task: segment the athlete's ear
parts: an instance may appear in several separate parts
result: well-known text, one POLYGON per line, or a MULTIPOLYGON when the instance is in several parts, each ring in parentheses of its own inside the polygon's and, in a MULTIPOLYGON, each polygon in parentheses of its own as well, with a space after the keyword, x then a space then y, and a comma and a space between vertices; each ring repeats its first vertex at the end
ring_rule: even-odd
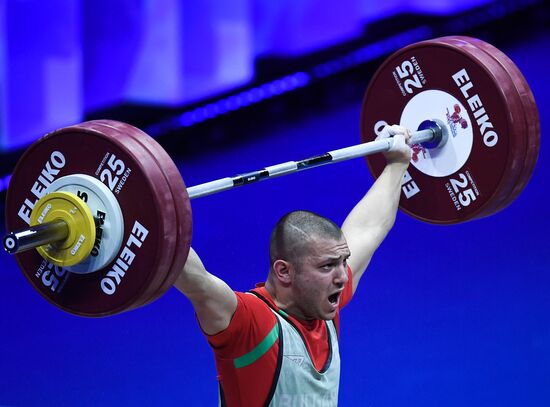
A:
POLYGON ((283 260, 277 260, 273 263, 272 270, 273 268, 273 273, 277 280, 282 284, 286 286, 290 285, 293 275, 294 271, 293 266, 290 262, 283 260))

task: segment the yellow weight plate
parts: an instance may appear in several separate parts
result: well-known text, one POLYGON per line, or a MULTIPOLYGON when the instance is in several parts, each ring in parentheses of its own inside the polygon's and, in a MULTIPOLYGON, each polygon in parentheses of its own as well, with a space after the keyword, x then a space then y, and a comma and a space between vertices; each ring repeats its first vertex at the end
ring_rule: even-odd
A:
POLYGON ((41 198, 34 207, 31 214, 30 221, 30 225, 42 224, 54 221, 60 219, 67 223, 69 232, 68 236, 65 240, 42 246, 36 249, 42 257, 52 264, 62 267, 69 267, 77 264, 85 260, 92 251, 96 236, 96 229, 93 215, 88 207, 77 195, 67 192, 63 192, 59 191, 50 193, 41 198))

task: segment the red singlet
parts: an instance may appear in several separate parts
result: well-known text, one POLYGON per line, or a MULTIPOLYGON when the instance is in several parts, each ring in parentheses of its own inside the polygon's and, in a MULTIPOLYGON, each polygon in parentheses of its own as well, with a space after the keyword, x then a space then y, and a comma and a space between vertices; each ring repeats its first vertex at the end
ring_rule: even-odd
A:
MULTIPOLYGON (((266 350, 261 347, 266 344, 267 338, 277 323, 276 317, 266 303, 255 295, 239 292, 235 292, 238 302, 237 308, 227 329, 215 335, 207 336, 208 340, 214 351, 218 376, 227 406, 264 406, 273 385, 273 378, 276 372, 279 346, 278 339, 266 350), (255 360, 256 355, 261 355, 255 360)), ((327 360, 329 353, 329 347, 328 334, 325 322, 321 320, 303 321, 289 315, 288 319, 300 332, 305 341, 308 352, 317 370, 321 370, 327 360)), ((337 329, 339 329, 339 312, 350 300, 352 296, 352 278, 351 271, 348 267, 348 281, 341 296, 339 309, 334 320, 337 329)), ((258 284, 256 288, 252 291, 270 303, 274 309, 278 309, 263 284, 258 284)))

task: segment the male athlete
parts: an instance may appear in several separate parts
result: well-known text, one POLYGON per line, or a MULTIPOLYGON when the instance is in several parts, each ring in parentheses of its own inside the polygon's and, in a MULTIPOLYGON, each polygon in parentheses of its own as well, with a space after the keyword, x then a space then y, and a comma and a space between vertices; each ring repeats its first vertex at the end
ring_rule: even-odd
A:
POLYGON ((393 147, 385 154, 387 166, 367 193, 348 215, 341 229, 331 221, 308 211, 298 211, 287 214, 275 226, 270 239, 270 269, 266 282, 247 293, 235 292, 224 282, 207 271, 196 253, 191 250, 186 264, 175 285, 192 302, 199 324, 214 352, 220 385, 220 405, 235 406, 337 406, 340 366, 338 342, 339 312, 350 300, 374 253, 394 224, 404 175, 411 159, 410 132, 399 126, 386 126, 380 137, 393 137, 393 147))

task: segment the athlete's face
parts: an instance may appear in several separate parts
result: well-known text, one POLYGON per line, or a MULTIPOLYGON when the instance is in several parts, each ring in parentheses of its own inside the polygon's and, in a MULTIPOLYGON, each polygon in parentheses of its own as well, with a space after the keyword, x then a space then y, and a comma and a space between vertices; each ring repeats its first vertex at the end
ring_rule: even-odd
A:
POLYGON ((295 270, 292 283, 292 290, 295 309, 292 310, 296 317, 307 320, 314 319, 330 320, 334 318, 340 303, 341 292, 348 280, 347 267, 347 260, 351 254, 343 236, 339 239, 313 238, 307 246, 303 256, 293 264, 295 270))

